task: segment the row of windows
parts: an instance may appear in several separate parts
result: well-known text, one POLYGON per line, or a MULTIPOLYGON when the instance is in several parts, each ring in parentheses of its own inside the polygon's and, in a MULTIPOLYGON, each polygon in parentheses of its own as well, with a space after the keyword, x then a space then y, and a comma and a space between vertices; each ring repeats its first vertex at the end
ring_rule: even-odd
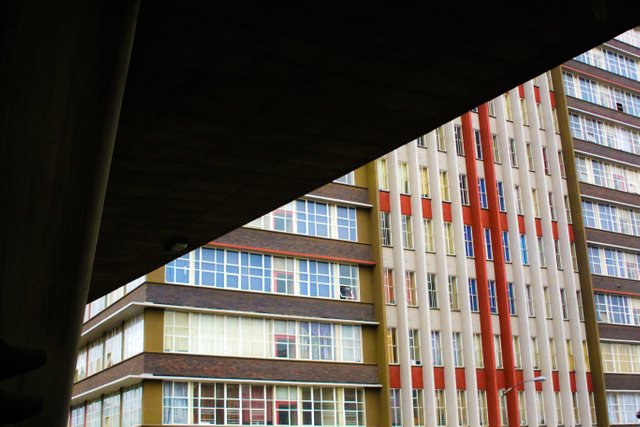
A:
POLYGON ((90 342, 79 350, 76 366, 74 378, 76 382, 112 366, 143 351, 144 341, 144 330, 143 313, 137 316, 124 322, 124 324, 106 332, 100 337, 90 342))
MULTIPOLYGON (((416 329, 409 329, 409 349, 411 364, 417 366, 422 365, 421 346, 421 338, 420 331, 416 329)), ((399 364, 398 341, 398 333, 397 328, 387 328, 387 355, 390 364, 399 364)), ((441 337, 440 331, 431 330, 432 364, 437 367, 444 365, 443 361, 441 337)), ((453 365, 458 368, 464 367, 463 348, 461 332, 452 332, 453 365)), ((472 349, 476 368, 484 368, 484 364, 482 338, 480 334, 473 334, 473 340, 472 349)), ((493 350, 497 369, 503 368, 502 346, 499 334, 493 334, 493 350)), ((537 337, 531 337, 531 346, 533 369, 540 369, 540 352, 537 337)), ((521 349, 519 336, 513 336, 513 342, 514 364, 516 369, 522 369, 521 349)), ((573 353, 570 340, 566 340, 567 359, 570 371, 575 369, 573 353)), ((557 371, 556 349, 554 339, 549 339, 550 353, 552 364, 551 368, 557 371)), ((583 341, 583 355, 587 371, 589 366, 586 341, 583 341)))
POLYGON ((268 230, 299 234, 310 236, 329 238, 353 241, 357 241, 356 208, 329 204, 308 200, 296 200, 285 205, 251 222, 245 226, 268 230))
POLYGON ((598 322, 607 323, 640 326, 640 298, 637 298, 621 295, 594 293, 596 313, 598 322))
POLYGON ((318 360, 350 362, 362 362, 362 334, 360 325, 339 325, 327 323, 278 320, 179 312, 165 311, 164 320, 164 350, 171 352, 183 352, 215 355, 318 360))
POLYGON ((165 268, 165 280, 170 283, 190 284, 230 289, 324 298, 358 300, 359 294, 358 268, 356 265, 340 264, 312 260, 287 258, 263 254, 211 248, 199 248, 168 263, 165 268))
POLYGON ((603 368, 606 373, 623 373, 640 374, 640 344, 634 344, 607 342, 600 342, 603 361, 603 368))
POLYGON ((585 63, 621 76, 638 81, 638 65, 634 59, 621 53, 616 52, 604 47, 597 47, 581 54, 574 58, 576 60, 580 62, 585 63))
POLYGON ((612 424, 637 424, 636 414, 640 405, 640 393, 636 392, 607 392, 607 402, 609 421, 612 424))
POLYGON ((640 236, 640 212, 630 209, 602 203, 582 200, 582 209, 585 226, 628 235, 640 236))
POLYGON ((355 171, 352 171, 347 174, 341 177, 334 180, 334 182, 349 185, 355 185, 355 171))
POLYGON ((141 277, 130 282, 123 286, 118 288, 104 296, 101 297, 91 302, 85 306, 85 310, 83 322, 86 322, 125 296, 143 284, 146 280, 146 276, 141 276, 141 277))
POLYGON ((640 49, 640 32, 637 28, 633 28, 615 37, 615 39, 636 47, 640 49))
MULTIPOLYGON (((420 426, 425 426, 425 416, 424 391, 420 389, 412 389, 413 425, 420 426)), ((447 422, 446 399, 445 390, 435 389, 435 417, 437 426, 451 426, 447 422)), ((402 405, 400 389, 391 389, 390 391, 392 426, 402 426, 402 405)), ((456 390, 456 402, 458 426, 468 426, 467 390, 456 390)), ((484 426, 489 426, 486 390, 477 390, 477 397, 479 413, 479 425, 484 426)), ((546 425, 546 419, 543 395, 541 391, 536 391, 536 403, 538 425, 546 425)), ((525 395, 523 391, 518 391, 518 410, 520 418, 520 425, 524 426, 528 425, 525 395)), ((500 425, 505 427, 508 423, 506 397, 502 395, 499 400, 500 425)), ((564 423, 560 393, 555 391, 555 405, 556 417, 560 426, 564 423)), ((577 392, 572 393, 574 422, 580 424, 579 408, 577 392)), ((590 395, 590 406, 592 418, 595 424, 595 407, 592 393, 590 395)))
POLYGON ((640 255, 624 251, 598 247, 589 244, 588 249, 588 254, 590 270, 592 274, 602 275, 630 279, 640 279, 640 255))
POLYGON ((638 193, 640 178, 638 171, 629 169, 624 167, 594 159, 576 156, 576 166, 579 180, 591 184, 613 189, 620 191, 634 193, 638 193))
POLYGON ((310 387, 282 386, 226 383, 172 382, 163 382, 163 424, 257 425, 283 425, 290 426, 309 425, 332 426, 365 426, 365 413, 364 390, 356 388, 310 387))
POLYGON ((142 424, 142 384, 138 384, 99 398, 71 408, 68 425, 70 427, 133 427, 142 424))
POLYGON ((573 97, 608 108, 620 111, 633 116, 640 117, 640 96, 617 88, 611 87, 590 79, 565 72, 563 72, 563 79, 566 92, 567 95, 573 97))
POLYGON ((583 116, 572 112, 569 116, 570 125, 572 136, 575 138, 631 153, 640 154, 640 133, 596 119, 583 116))

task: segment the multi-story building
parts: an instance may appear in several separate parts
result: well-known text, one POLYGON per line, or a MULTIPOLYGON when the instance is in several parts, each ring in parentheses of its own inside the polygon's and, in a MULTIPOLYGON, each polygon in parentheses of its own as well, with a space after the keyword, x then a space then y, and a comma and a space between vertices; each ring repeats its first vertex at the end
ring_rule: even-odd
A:
POLYGON ((625 423, 638 395, 630 374, 640 371, 640 354, 633 344, 640 306, 636 254, 640 214, 633 209, 640 184, 635 174, 639 106, 630 64, 638 54, 638 31, 625 34, 626 42, 614 41, 579 59, 596 66, 575 61, 524 84, 342 178, 300 198, 88 305, 79 354, 70 417, 71 426, 195 425, 450 426, 586 426, 607 423, 601 353, 608 387, 609 416, 613 423, 625 423), (607 78, 597 64, 613 64, 613 57, 628 76, 607 78), (586 242, 579 206, 585 206, 586 242), (577 175, 582 180, 583 200, 578 195, 577 175), (604 195, 606 185, 614 188, 615 197, 604 195), (599 344, 596 317, 603 322, 599 344), (591 292, 590 262, 596 294, 591 292))
POLYGON ((606 389, 606 403, 610 424, 638 423, 635 414, 640 408, 640 143, 640 28, 636 28, 567 62, 562 69, 568 112, 568 120, 574 147, 577 177, 580 182, 582 218, 586 232, 585 274, 587 259, 594 291, 595 317, 599 325, 600 346, 606 389))

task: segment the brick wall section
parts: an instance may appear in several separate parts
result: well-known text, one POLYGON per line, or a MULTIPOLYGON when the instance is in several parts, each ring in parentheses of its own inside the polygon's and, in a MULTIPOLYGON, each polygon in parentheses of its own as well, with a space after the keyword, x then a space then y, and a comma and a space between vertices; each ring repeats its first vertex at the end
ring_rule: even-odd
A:
POLYGON ((640 206, 640 195, 631 193, 624 192, 608 188, 598 186, 582 182, 579 183, 581 195, 595 197, 604 200, 609 200, 614 203, 616 202, 636 206, 640 206))
POLYGON ((567 96, 567 104, 570 110, 573 108, 579 109, 593 114, 597 114, 602 116, 611 118, 636 127, 640 127, 640 118, 612 109, 595 104, 584 101, 583 100, 567 96))
POLYGON ((630 248, 640 248, 640 237, 618 233, 610 232, 603 230, 589 228, 585 228, 588 242, 600 243, 608 245, 613 245, 624 246, 630 248))
POLYGON ((368 204, 368 189, 366 188, 358 187, 335 183, 330 183, 309 193, 312 195, 360 203, 368 204))
POLYGON ((159 304, 166 304, 200 308, 234 310, 254 313, 277 314, 351 320, 358 321, 375 321, 374 305, 370 304, 336 300, 327 300, 237 291, 225 290, 207 287, 198 287, 163 284, 147 284, 147 301, 159 304))
POLYGON ((640 383, 638 375, 628 374, 605 374, 605 381, 607 390, 640 390, 640 383))
POLYGON ((357 260, 373 263, 372 251, 370 245, 352 242, 305 236, 247 228, 239 228, 210 243, 214 246, 218 243, 254 248, 258 250, 268 250, 300 253, 312 258, 316 256, 357 260))
POLYGON ((640 341, 640 327, 636 326, 625 325, 621 325, 605 324, 600 323, 599 328, 600 338, 604 340, 605 339, 609 339, 632 340, 640 341))
POLYGON ((570 60, 565 63, 565 65, 583 72, 588 73, 602 79, 604 84, 616 87, 629 92, 635 91, 640 92, 640 82, 615 74, 609 72, 605 70, 574 60, 570 60), (626 87, 616 86, 618 85, 622 85, 626 87), (630 86, 633 90, 628 89, 630 86))
MULTIPOLYGON (((640 156, 630 153, 594 143, 584 141, 579 139, 573 138, 574 150, 588 153, 591 157, 596 156, 606 157, 612 159, 631 164, 636 166, 640 166, 640 156)), ((628 167, 626 164, 622 166, 628 167)))
POLYGON ((157 375, 178 376, 186 376, 216 378, 285 381, 354 383, 371 384, 378 384, 378 372, 377 365, 354 364, 260 359, 253 359, 164 353, 146 353, 145 358, 145 372, 157 375))
POLYGON ((599 289, 609 290, 615 292, 628 292, 640 294, 640 281, 629 279, 624 279, 612 277, 596 275, 591 275, 595 293, 599 289))
POLYGON ((135 356, 98 373, 84 379, 73 386, 72 396, 85 392, 129 375, 139 375, 144 373, 145 360, 144 362, 145 354, 140 354, 135 356))
POLYGON ((114 304, 108 307, 96 316, 92 318, 83 325, 82 331, 83 333, 95 325, 127 305, 132 302, 144 302, 146 298, 146 289, 144 285, 137 288, 133 291, 114 303, 114 304))

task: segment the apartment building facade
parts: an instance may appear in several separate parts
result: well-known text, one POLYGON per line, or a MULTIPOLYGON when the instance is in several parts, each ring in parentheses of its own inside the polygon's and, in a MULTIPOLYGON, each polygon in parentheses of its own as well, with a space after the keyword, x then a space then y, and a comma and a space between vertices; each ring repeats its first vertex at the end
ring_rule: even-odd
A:
POLYGON ((567 62, 562 69, 568 112, 568 122, 574 147, 577 177, 580 182, 582 219, 586 232, 586 257, 591 274, 606 390, 606 403, 610 424, 617 425, 637 423, 636 413, 640 408, 640 276, 640 80, 640 28, 635 28, 567 62))
MULTIPOLYGON (((638 118, 633 90, 639 83, 629 76, 601 80, 622 90, 623 112, 582 100, 582 80, 605 73, 584 57, 526 83, 340 179, 298 199, 88 305, 84 324, 69 418, 70 426, 198 425, 447 426, 586 426, 629 423, 629 412, 638 401, 636 339, 638 269, 634 249, 638 232, 635 174, 638 118), (593 126, 613 126, 619 147, 590 135, 593 126), (603 195, 609 181, 616 197, 603 195), (579 177, 583 196, 577 195, 579 177), (598 342, 597 319, 602 343, 598 342)), ((639 35, 633 31, 607 48, 634 59, 639 35)))

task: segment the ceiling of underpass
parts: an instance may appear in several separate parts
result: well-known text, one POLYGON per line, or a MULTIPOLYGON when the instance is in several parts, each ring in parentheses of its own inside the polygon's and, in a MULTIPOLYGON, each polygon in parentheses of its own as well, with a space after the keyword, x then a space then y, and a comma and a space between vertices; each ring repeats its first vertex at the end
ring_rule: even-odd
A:
POLYGON ((191 250, 425 133, 477 105, 632 27, 640 5, 621 2, 477 2, 469 6, 458 2, 431 2, 350 4, 253 2, 221 7, 215 2, 173 1, 143 1, 139 14, 109 179, 89 298, 93 299, 179 256, 165 247, 175 241, 187 241, 191 250))

